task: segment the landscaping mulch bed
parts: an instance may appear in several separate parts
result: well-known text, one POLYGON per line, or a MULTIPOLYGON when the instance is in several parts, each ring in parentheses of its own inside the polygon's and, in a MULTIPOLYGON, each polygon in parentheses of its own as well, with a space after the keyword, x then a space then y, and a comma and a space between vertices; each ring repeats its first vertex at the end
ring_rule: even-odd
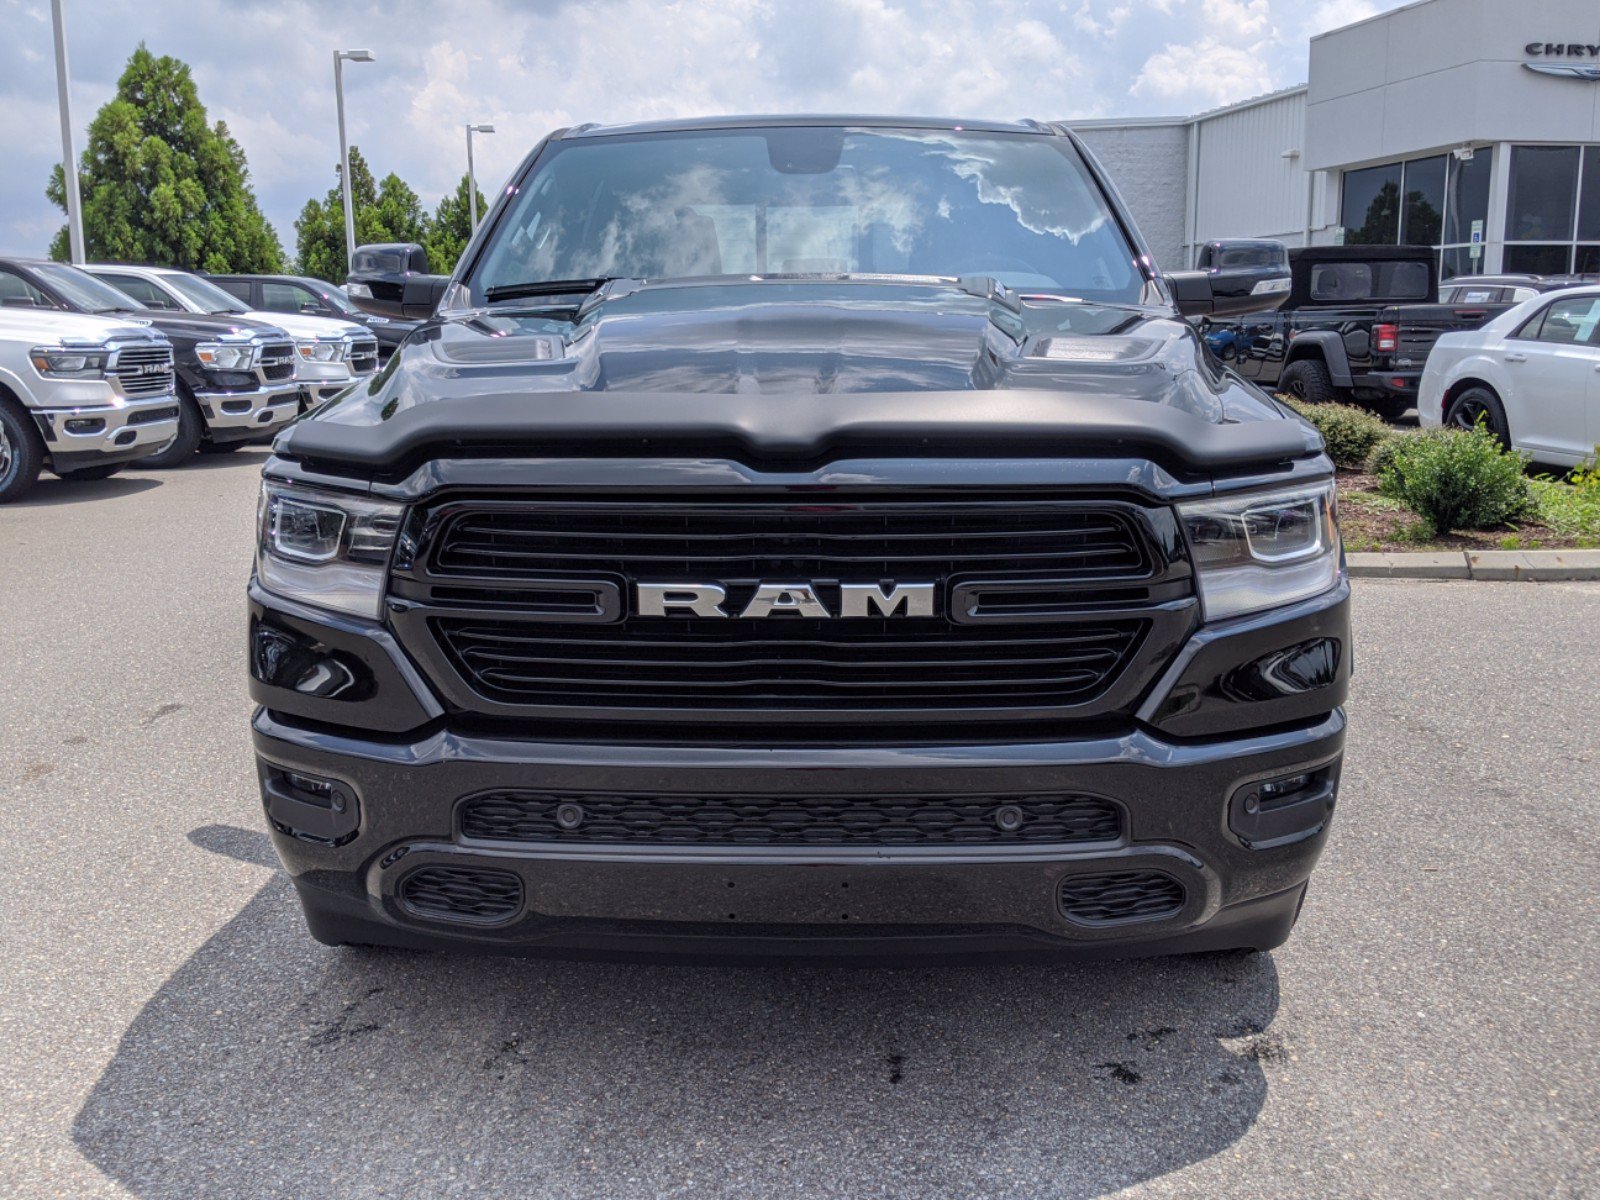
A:
POLYGON ((1460 551, 1518 549, 1567 549, 1593 546, 1593 541, 1560 535, 1533 516, 1505 529, 1488 531, 1467 531, 1435 536, 1415 514, 1379 493, 1377 477, 1363 471, 1339 470, 1337 477, 1340 524, 1346 552, 1407 551, 1460 551))

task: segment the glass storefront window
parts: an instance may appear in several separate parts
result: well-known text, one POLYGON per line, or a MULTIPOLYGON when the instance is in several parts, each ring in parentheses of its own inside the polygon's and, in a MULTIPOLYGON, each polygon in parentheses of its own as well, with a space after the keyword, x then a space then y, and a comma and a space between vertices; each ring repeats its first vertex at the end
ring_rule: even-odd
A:
POLYGON ((1503 268, 1507 273, 1564 274, 1570 270, 1572 247, 1570 243, 1550 244, 1525 244, 1508 244, 1504 247, 1503 268))
POLYGON ((1482 252, 1476 258, 1471 254, 1472 247, 1468 245, 1445 246, 1441 250, 1441 280, 1448 280, 1456 277, 1484 273, 1484 257, 1482 252))
POLYGON ((1576 236, 1580 239, 1600 239, 1600 146, 1590 145, 1584 148, 1582 169, 1580 179, 1580 201, 1576 236))
POLYGON ((1511 152, 1506 236, 1508 241, 1569 240, 1573 238, 1580 151, 1578 146, 1514 146, 1511 152))
POLYGON ((1401 165, 1395 163, 1382 166, 1347 172, 1343 175, 1342 221, 1346 244, 1396 244, 1399 232, 1401 165))
POLYGON ((1479 148, 1471 160, 1463 161, 1450 156, 1443 236, 1444 243, 1470 243, 1473 221, 1481 221, 1487 231, 1493 148, 1479 148))
POLYGON ((1576 273, 1588 275, 1600 274, 1600 245, 1594 244, 1576 246, 1574 269, 1576 273))
POLYGON ((1446 186, 1447 156, 1441 155, 1428 158, 1408 161, 1404 164, 1403 185, 1405 199, 1399 235, 1401 244, 1434 246, 1441 242, 1446 186))

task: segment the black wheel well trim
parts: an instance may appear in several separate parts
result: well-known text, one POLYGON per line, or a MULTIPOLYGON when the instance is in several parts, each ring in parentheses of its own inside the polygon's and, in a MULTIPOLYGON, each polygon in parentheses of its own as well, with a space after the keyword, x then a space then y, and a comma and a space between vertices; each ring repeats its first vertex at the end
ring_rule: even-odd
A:
POLYGON ((1487 381, 1475 376, 1468 376, 1453 383, 1447 388, 1442 398, 1440 414, 1441 421, 1452 403, 1467 391, 1478 386, 1489 392, 1498 402, 1503 403, 1498 390, 1487 381))
POLYGON ((1285 370, 1296 362, 1320 357, 1328 370, 1334 386, 1349 388, 1353 383, 1347 354, 1342 341, 1336 333, 1324 330, 1303 333, 1294 338, 1289 346, 1284 365, 1285 370))

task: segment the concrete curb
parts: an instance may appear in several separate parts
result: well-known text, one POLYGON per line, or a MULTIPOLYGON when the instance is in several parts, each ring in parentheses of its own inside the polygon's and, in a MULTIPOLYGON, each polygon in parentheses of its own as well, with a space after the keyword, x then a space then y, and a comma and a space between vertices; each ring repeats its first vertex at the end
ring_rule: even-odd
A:
POLYGON ((1367 577, 1406 579, 1463 579, 1505 581, 1567 581, 1600 580, 1600 550, 1529 550, 1523 551, 1422 552, 1402 553, 1350 553, 1347 558, 1348 574, 1355 578, 1367 577))

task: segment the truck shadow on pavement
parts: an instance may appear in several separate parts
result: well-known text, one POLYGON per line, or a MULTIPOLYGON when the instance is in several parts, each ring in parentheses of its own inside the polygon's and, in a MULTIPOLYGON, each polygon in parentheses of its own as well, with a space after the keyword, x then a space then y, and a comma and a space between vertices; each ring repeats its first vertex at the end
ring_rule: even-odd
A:
MULTIPOLYGON (((544 962, 321 948, 305 935, 291 885, 280 873, 160 987, 129 1028, 74 1123, 75 1144, 94 1166, 139 1197, 423 1195, 716 1195, 1097 1196, 1220 1153, 1253 1125, 1286 1047, 1270 1026, 1278 1001, 1272 955, 1213 955, 1062 967, 909 969, 713 968, 544 962)), ((190 834, 195 845, 275 868, 266 835, 213 825, 190 834)))
POLYGON ((161 480, 145 476, 120 474, 103 480, 91 481, 63 480, 44 475, 36 486, 23 498, 12 502, 9 507, 19 508, 56 506, 81 503, 109 502, 117 498, 126 497, 161 486, 161 480))

